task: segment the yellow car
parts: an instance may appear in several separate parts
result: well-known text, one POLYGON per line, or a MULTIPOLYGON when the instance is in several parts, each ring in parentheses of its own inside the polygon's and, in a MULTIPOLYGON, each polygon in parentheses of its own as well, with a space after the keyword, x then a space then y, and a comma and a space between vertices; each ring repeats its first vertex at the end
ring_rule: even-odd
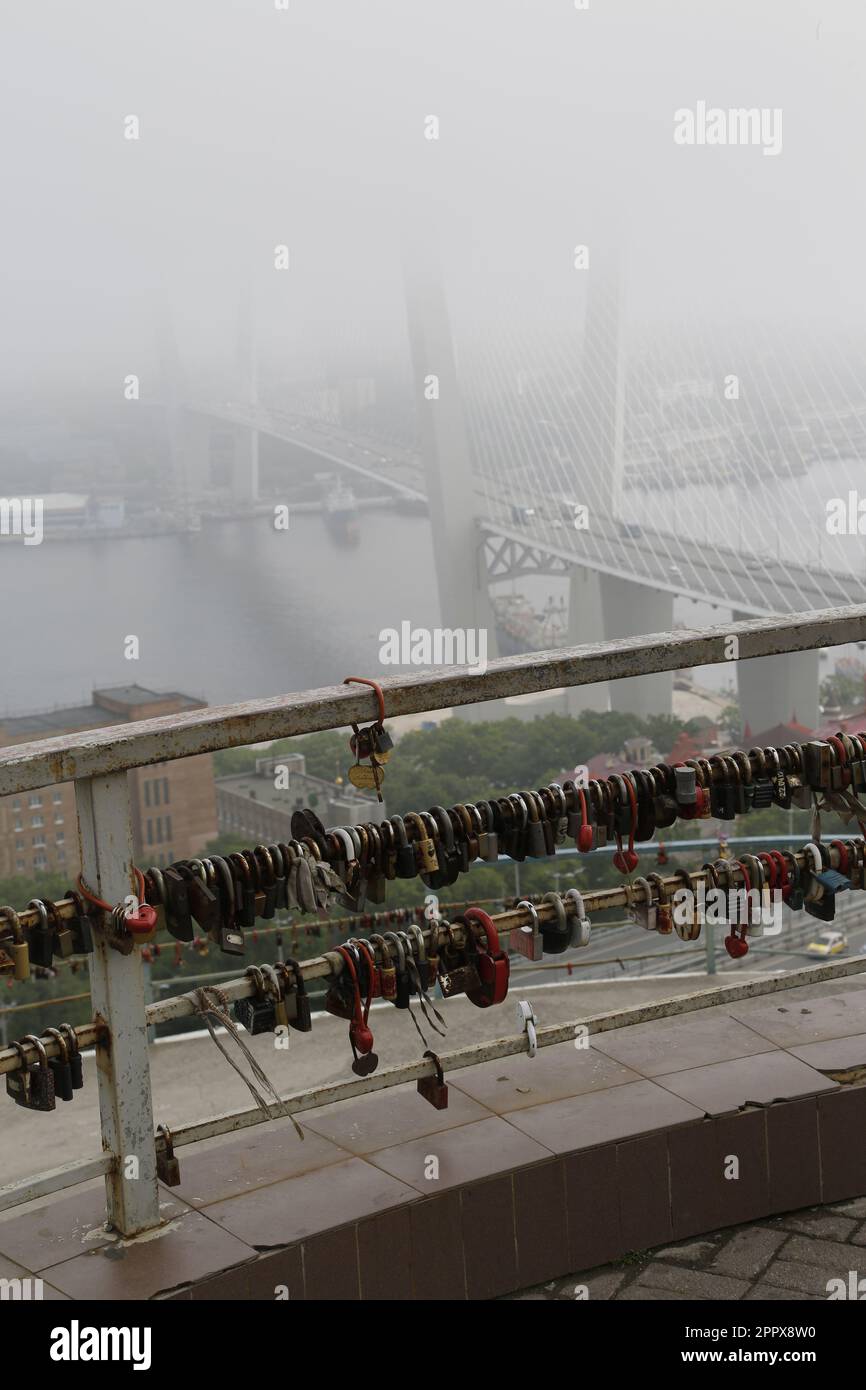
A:
POLYGON ((847 938, 842 931, 825 931, 818 934, 817 938, 808 944, 806 951, 808 956, 824 958, 842 954, 847 951, 848 943, 847 938))

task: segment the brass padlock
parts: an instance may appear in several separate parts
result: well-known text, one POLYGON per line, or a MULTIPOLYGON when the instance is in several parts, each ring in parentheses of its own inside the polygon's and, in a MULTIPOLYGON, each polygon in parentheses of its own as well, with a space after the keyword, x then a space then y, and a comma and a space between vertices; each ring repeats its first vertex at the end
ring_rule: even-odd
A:
POLYGON ((416 826, 415 847, 416 866, 419 873, 431 874, 440 868, 434 840, 428 832, 428 827, 420 814, 412 812, 406 815, 404 819, 407 824, 412 823, 416 826))
POLYGON ((23 981, 30 978, 30 965, 29 950, 17 912, 11 907, 5 906, 0 908, 0 920, 5 920, 11 926, 12 938, 11 943, 7 943, 9 953, 11 957, 14 980, 23 981))

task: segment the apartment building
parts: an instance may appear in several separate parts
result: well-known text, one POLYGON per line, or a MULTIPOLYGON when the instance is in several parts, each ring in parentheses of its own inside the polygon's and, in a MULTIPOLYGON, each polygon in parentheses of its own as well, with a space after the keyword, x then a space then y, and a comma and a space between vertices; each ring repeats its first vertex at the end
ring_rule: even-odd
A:
MULTIPOLYGON (((162 865, 198 854, 217 833, 216 793, 210 753, 136 769, 129 774, 135 856, 141 866, 162 865)), ((49 871, 78 873, 79 858, 74 786, 70 783, 0 798, 0 877, 49 871)), ((135 685, 95 690, 90 704, 0 720, 0 747, 204 707, 204 702, 179 692, 160 693, 135 685)))

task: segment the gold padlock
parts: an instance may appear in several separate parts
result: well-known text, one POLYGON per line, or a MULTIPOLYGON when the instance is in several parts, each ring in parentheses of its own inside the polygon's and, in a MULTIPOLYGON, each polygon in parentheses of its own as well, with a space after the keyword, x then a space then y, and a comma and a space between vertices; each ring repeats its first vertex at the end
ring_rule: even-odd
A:
POLYGON ((433 873, 440 868, 434 840, 429 834, 423 818, 417 813, 409 813, 403 818, 407 824, 412 823, 416 825, 415 848, 419 873, 433 873))
POLYGON ((24 981, 29 979, 31 971, 30 967, 29 948, 22 929, 18 915, 14 908, 7 906, 0 908, 0 918, 10 924, 12 935, 11 952, 3 951, 8 961, 11 954, 9 966, 0 966, 0 973, 7 973, 10 967, 16 981, 24 981))

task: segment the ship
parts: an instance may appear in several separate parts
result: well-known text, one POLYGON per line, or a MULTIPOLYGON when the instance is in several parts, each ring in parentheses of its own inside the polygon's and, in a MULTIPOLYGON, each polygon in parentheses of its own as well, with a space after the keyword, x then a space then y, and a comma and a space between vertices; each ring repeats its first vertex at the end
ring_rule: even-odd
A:
POLYGON ((357 543, 360 534, 359 525, 358 503, 354 492, 350 485, 332 475, 317 475, 323 489, 322 511, 329 530, 337 539, 351 543, 357 543))

